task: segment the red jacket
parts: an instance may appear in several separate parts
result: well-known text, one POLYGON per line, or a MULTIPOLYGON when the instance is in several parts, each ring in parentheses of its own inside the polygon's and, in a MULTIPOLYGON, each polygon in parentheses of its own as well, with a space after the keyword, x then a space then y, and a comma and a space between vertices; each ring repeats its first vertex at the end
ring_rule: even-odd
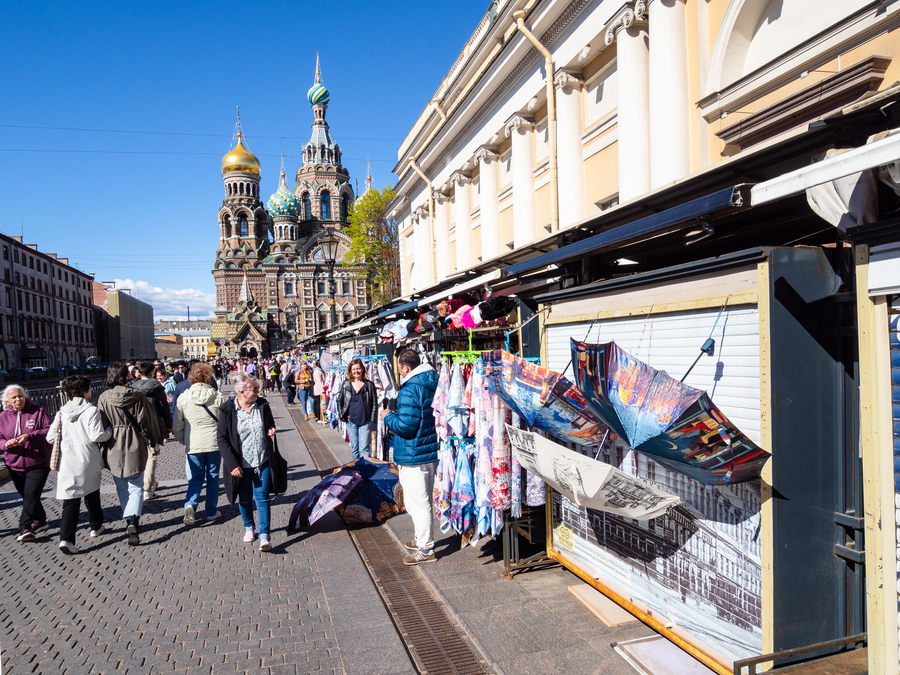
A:
POLYGON ((16 434, 18 413, 10 407, 5 408, 0 415, 0 444, 4 451, 4 460, 8 468, 19 471, 26 471, 33 468, 49 467, 52 448, 46 439, 51 423, 51 419, 43 408, 29 399, 21 413, 19 424, 19 433, 16 434), (23 446, 6 447, 6 442, 22 434, 28 434, 29 438, 23 446))

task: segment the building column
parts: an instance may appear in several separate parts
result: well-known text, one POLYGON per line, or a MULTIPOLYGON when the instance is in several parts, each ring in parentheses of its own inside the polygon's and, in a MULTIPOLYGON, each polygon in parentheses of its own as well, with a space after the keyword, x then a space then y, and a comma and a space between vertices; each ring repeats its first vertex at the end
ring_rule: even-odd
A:
POLYGON ((475 153, 474 161, 478 162, 480 170, 480 190, 481 194, 480 205, 481 251, 481 261, 487 261, 499 255, 499 209, 497 168, 498 164, 498 153, 493 149, 483 146, 475 153))
POLYGON ((648 56, 646 22, 646 4, 641 0, 626 3, 608 24, 605 39, 607 46, 617 41, 618 101, 617 105, 619 189, 619 201, 625 202, 648 192, 650 187, 648 56))
POLYGON ((649 61, 650 188, 655 189, 676 180, 690 173, 690 110, 688 68, 688 52, 686 30, 686 10, 684 0, 647 0, 651 17, 651 28, 649 61))
POLYGON ((534 173, 534 119, 515 114, 505 124, 505 134, 512 139, 512 170, 514 229, 514 248, 519 248, 528 244, 535 240, 534 173))
POLYGON ((561 69, 554 77, 557 107, 557 147, 558 169, 559 219, 560 230, 568 227, 584 218, 584 166, 582 136, 583 124, 582 99, 583 78, 579 74, 561 69))
POLYGON ((466 270, 473 265, 471 226, 471 195, 470 191, 471 177, 457 170, 450 176, 450 183, 455 186, 455 219, 456 241, 456 271, 466 270))
POLYGON ((435 227, 434 242, 437 254, 435 258, 436 272, 436 282, 441 282, 450 276, 449 237, 449 196, 443 191, 435 190, 434 194, 435 204, 434 227, 435 227))

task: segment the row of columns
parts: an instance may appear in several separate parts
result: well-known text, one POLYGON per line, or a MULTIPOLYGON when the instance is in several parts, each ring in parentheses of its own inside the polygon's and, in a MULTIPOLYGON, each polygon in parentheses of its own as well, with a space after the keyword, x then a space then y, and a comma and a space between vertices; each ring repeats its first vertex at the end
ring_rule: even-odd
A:
MULTIPOLYGON (((690 173, 690 144, 688 63, 685 0, 629 0, 606 25, 605 44, 617 43, 618 99, 617 103, 619 200, 625 202, 690 173), (652 12, 653 41, 648 36, 648 15, 652 12)), ((585 218, 582 92, 584 81, 579 73, 564 69, 554 75, 557 104, 557 156, 560 229, 567 227, 585 218)), ((511 141, 511 170, 514 217, 513 236, 515 249, 539 239, 535 217, 534 142, 535 120, 517 113, 506 121, 504 133, 511 141)), ((422 288, 451 275, 449 252, 449 197, 446 191, 435 190, 434 233, 430 229, 426 206, 414 214, 415 240, 416 287, 422 288)), ((481 146, 471 161, 479 166, 481 199, 480 210, 481 258, 486 261, 502 253, 499 235, 498 153, 494 146, 481 146)), ((451 175, 446 188, 456 188, 456 268, 461 271, 474 265, 471 229, 470 175, 458 170, 451 175)))

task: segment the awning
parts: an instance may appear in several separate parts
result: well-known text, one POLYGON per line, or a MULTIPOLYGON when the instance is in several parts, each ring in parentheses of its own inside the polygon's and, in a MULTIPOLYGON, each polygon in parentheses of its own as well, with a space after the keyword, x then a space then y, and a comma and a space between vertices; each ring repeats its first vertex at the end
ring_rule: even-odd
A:
POLYGON ((401 313, 418 306, 418 301, 411 301, 388 310, 377 315, 378 320, 384 319, 401 313))
POLYGON ((895 134, 877 141, 866 144, 844 153, 779 176, 771 180, 759 183, 751 188, 751 204, 755 206, 803 192, 807 189, 863 171, 900 160, 900 134, 895 134))
POLYGON ((749 205, 749 200, 745 199, 744 192, 749 192, 749 186, 735 185, 712 193, 660 212, 608 230, 505 268, 503 272, 503 277, 513 277, 542 269, 555 264, 561 264, 606 250, 612 249, 670 233, 694 224, 697 220, 720 212, 737 210, 749 205))
POLYGON ((489 273, 469 280, 452 287, 428 296, 418 301, 417 306, 422 307, 450 297, 457 294, 469 291, 499 278, 501 273, 499 269, 489 273))
POLYGON ((376 319, 376 317, 371 317, 369 319, 350 324, 339 329, 327 335, 327 339, 334 339, 345 334, 370 326, 376 319))

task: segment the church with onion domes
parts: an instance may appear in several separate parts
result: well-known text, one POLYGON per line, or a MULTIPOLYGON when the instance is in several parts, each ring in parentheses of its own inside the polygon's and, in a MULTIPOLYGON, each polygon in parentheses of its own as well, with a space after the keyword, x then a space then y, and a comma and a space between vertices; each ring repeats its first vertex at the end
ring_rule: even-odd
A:
POLYGON ((213 271, 216 288, 216 311, 210 334, 219 356, 259 356, 281 352, 324 330, 349 321, 369 308, 370 300, 364 279, 365 267, 345 265, 341 262, 351 242, 343 232, 355 197, 348 170, 341 164, 341 148, 332 138, 325 117, 331 94, 323 84, 317 56, 315 80, 307 95, 313 114, 311 138, 302 148, 302 164, 289 185, 282 157, 279 185, 265 203, 260 196, 261 162, 250 151, 238 116, 235 146, 223 157, 221 164, 225 196, 218 213, 220 236, 213 271), (334 289, 329 286, 328 251, 335 242, 334 289), (332 326, 331 302, 335 308, 336 324, 332 326))

